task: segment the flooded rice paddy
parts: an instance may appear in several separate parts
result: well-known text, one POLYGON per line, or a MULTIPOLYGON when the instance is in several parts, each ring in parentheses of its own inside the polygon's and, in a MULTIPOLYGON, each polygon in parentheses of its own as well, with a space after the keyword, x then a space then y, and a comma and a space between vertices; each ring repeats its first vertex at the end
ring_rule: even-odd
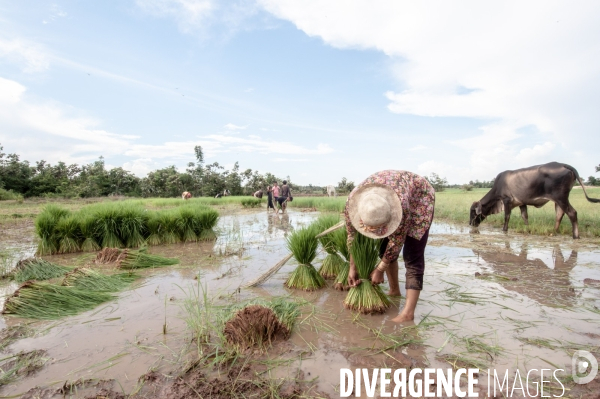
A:
MULTIPOLYGON (((310 302, 289 341, 273 349, 271 377, 303 376, 322 396, 339 397, 340 368, 419 367, 476 367, 482 369, 479 380, 481 393, 486 391, 487 369, 519 371, 561 368, 566 382, 571 376, 571 353, 580 349, 591 351, 600 359, 600 248, 597 240, 531 236, 486 230, 476 233, 464 227, 434 222, 426 252, 425 283, 413 325, 398 325, 390 321, 403 305, 403 298, 393 298, 394 306, 385 315, 359 316, 343 308, 345 294, 329 288, 311 293, 288 290, 282 284, 296 265, 291 261, 269 280, 257 288, 239 289, 241 285, 263 273, 288 254, 284 238, 294 229, 311 223, 320 214, 290 210, 288 214, 276 215, 263 212, 231 211, 220 217, 217 242, 178 244, 151 248, 150 253, 180 258, 181 265, 143 272, 145 277, 120 294, 118 300, 82 314, 52 322, 35 322, 33 336, 18 340, 5 349, 6 353, 45 349, 47 361, 38 372, 0 388, 0 395, 17 397, 35 387, 60 387, 67 381, 82 379, 115 380, 114 388, 127 393, 137 390, 139 377, 152 370, 168 375, 178 373, 189 358, 190 334, 186 330, 183 303, 200 284, 207 289, 208 295, 224 303, 260 296, 296 296, 310 302)), ((32 226, 25 224, 3 234, 0 244, 17 258, 33 255, 36 245, 32 226)), ((45 258, 56 263, 75 266, 91 261, 92 254, 73 254, 45 258)), ((578 397, 600 389, 599 376, 588 387, 569 384, 565 396, 578 397)), ((18 286, 4 280, 0 289, 3 296, 12 293, 18 286)), ((1 317, 0 328, 24 322, 15 318, 1 317)), ((403 268, 401 263, 400 281, 403 295, 403 268)))

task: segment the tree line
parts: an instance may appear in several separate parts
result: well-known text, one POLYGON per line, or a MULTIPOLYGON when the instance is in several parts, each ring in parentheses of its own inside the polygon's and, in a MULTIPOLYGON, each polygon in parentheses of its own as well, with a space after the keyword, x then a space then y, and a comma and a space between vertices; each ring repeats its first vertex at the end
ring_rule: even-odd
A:
MULTIPOLYGON (((179 172, 175 166, 170 166, 149 172, 146 176, 141 178, 120 167, 107 169, 103 157, 89 164, 81 165, 59 162, 53 165, 43 160, 37 161, 33 164, 26 160, 22 160, 18 154, 5 154, 0 144, 0 199, 15 199, 19 197, 96 197, 114 195, 138 197, 178 197, 184 191, 189 191, 195 196, 213 196, 228 189, 232 195, 251 195, 260 189, 264 190, 275 181, 280 183, 284 179, 269 172, 263 173, 250 169, 241 170, 237 161, 231 170, 227 170, 217 162, 205 164, 203 151, 201 145, 194 148, 195 161, 188 163, 185 172, 179 172)), ((311 185, 307 186, 295 185, 287 175, 288 181, 293 191, 316 194, 325 194, 325 187, 311 185)), ((343 194, 352 190, 354 183, 343 178, 337 187, 343 194)))

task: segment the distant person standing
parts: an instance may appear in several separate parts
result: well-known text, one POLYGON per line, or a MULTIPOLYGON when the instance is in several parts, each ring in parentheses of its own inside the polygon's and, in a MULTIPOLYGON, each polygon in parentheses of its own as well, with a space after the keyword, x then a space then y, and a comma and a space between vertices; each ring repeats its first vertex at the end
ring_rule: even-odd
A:
POLYGON ((286 209, 287 205, 287 201, 290 199, 291 195, 291 190, 286 180, 283 180, 281 188, 281 195, 277 200, 282 210, 282 213, 284 213, 286 209))
MULTIPOLYGON (((273 195, 273 199, 274 203, 278 203, 278 199, 280 194, 280 187, 279 187, 277 182, 275 181, 273 184, 273 189, 272 187, 273 195)), ((276 213, 278 213, 278 208, 276 208, 276 213)))
POLYGON ((269 214, 271 208, 272 209, 275 211, 275 209, 273 201, 273 193, 272 186, 268 186, 267 189, 267 197, 268 201, 267 206, 267 211, 269 214))

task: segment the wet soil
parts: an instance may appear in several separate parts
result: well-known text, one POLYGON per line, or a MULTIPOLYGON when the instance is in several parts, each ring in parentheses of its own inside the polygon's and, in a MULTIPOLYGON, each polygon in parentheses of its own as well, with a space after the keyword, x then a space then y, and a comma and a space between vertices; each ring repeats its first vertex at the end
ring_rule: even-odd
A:
MULTIPOLYGON (((384 314, 371 316, 356 315, 342 307, 346 293, 327 288, 309 293, 286 289, 282 283, 296 266, 292 260, 262 286, 240 290, 241 285, 266 271, 286 255, 285 238, 293 229, 310 223, 319 213, 289 210, 287 215, 268 214, 264 211, 229 211, 219 219, 219 239, 213 243, 192 243, 152 247, 150 253, 181 259, 181 265, 141 272, 144 278, 119 295, 118 300, 95 310, 54 322, 35 322, 33 335, 16 340, 4 350, 8 353, 37 349, 46 350, 50 359, 42 369, 26 378, 0 388, 0 395, 19 395, 36 388, 47 397, 61 397, 56 391, 67 381, 112 381, 101 386, 88 386, 71 397, 114 397, 135 392, 138 397, 186 397, 199 390, 217 396, 233 391, 226 370, 215 374, 200 367, 181 376, 181 369, 195 347, 186 328, 183 306, 192 291, 202 285, 211 297, 224 304, 256 297, 289 296, 309 302, 287 341, 276 341, 260 361, 241 371, 253 386, 239 384, 250 392, 267 392, 276 384, 280 393, 301 391, 323 396, 339 397, 340 368, 411 367, 449 368, 449 358, 477 359, 483 367, 479 389, 485 393, 487 369, 499 370, 564 369, 565 382, 571 374, 571 356, 575 349, 588 350, 600 360, 600 286, 589 282, 600 279, 600 240, 530 236, 483 229, 476 235, 464 227, 440 223, 434 223, 426 253, 425 283, 414 322, 401 325, 390 322, 404 304, 403 267, 399 270, 403 297, 393 299, 393 307, 384 314), (167 334, 162 333, 166 318, 167 334)), ((33 227, 26 224, 0 236, 0 243, 26 255, 35 247, 33 227)), ((93 262, 92 254, 72 254, 46 258, 58 264, 81 266, 93 262)), ((600 386, 600 376, 586 386, 570 385, 566 397, 592 397, 600 386)), ((0 327, 16 325, 22 320, 2 317, 0 327)), ((6 282, 1 291, 8 294, 17 287, 6 282)), ((321 252, 315 266, 327 255, 321 252)))

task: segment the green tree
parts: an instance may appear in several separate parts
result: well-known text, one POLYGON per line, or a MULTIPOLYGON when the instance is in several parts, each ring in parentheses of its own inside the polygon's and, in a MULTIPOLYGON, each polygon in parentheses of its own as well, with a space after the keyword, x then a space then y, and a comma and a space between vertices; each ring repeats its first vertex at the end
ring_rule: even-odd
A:
POLYGON ((430 177, 425 177, 437 192, 439 192, 444 191, 447 185, 447 181, 446 178, 443 178, 439 176, 439 175, 435 173, 431 173, 430 177))

